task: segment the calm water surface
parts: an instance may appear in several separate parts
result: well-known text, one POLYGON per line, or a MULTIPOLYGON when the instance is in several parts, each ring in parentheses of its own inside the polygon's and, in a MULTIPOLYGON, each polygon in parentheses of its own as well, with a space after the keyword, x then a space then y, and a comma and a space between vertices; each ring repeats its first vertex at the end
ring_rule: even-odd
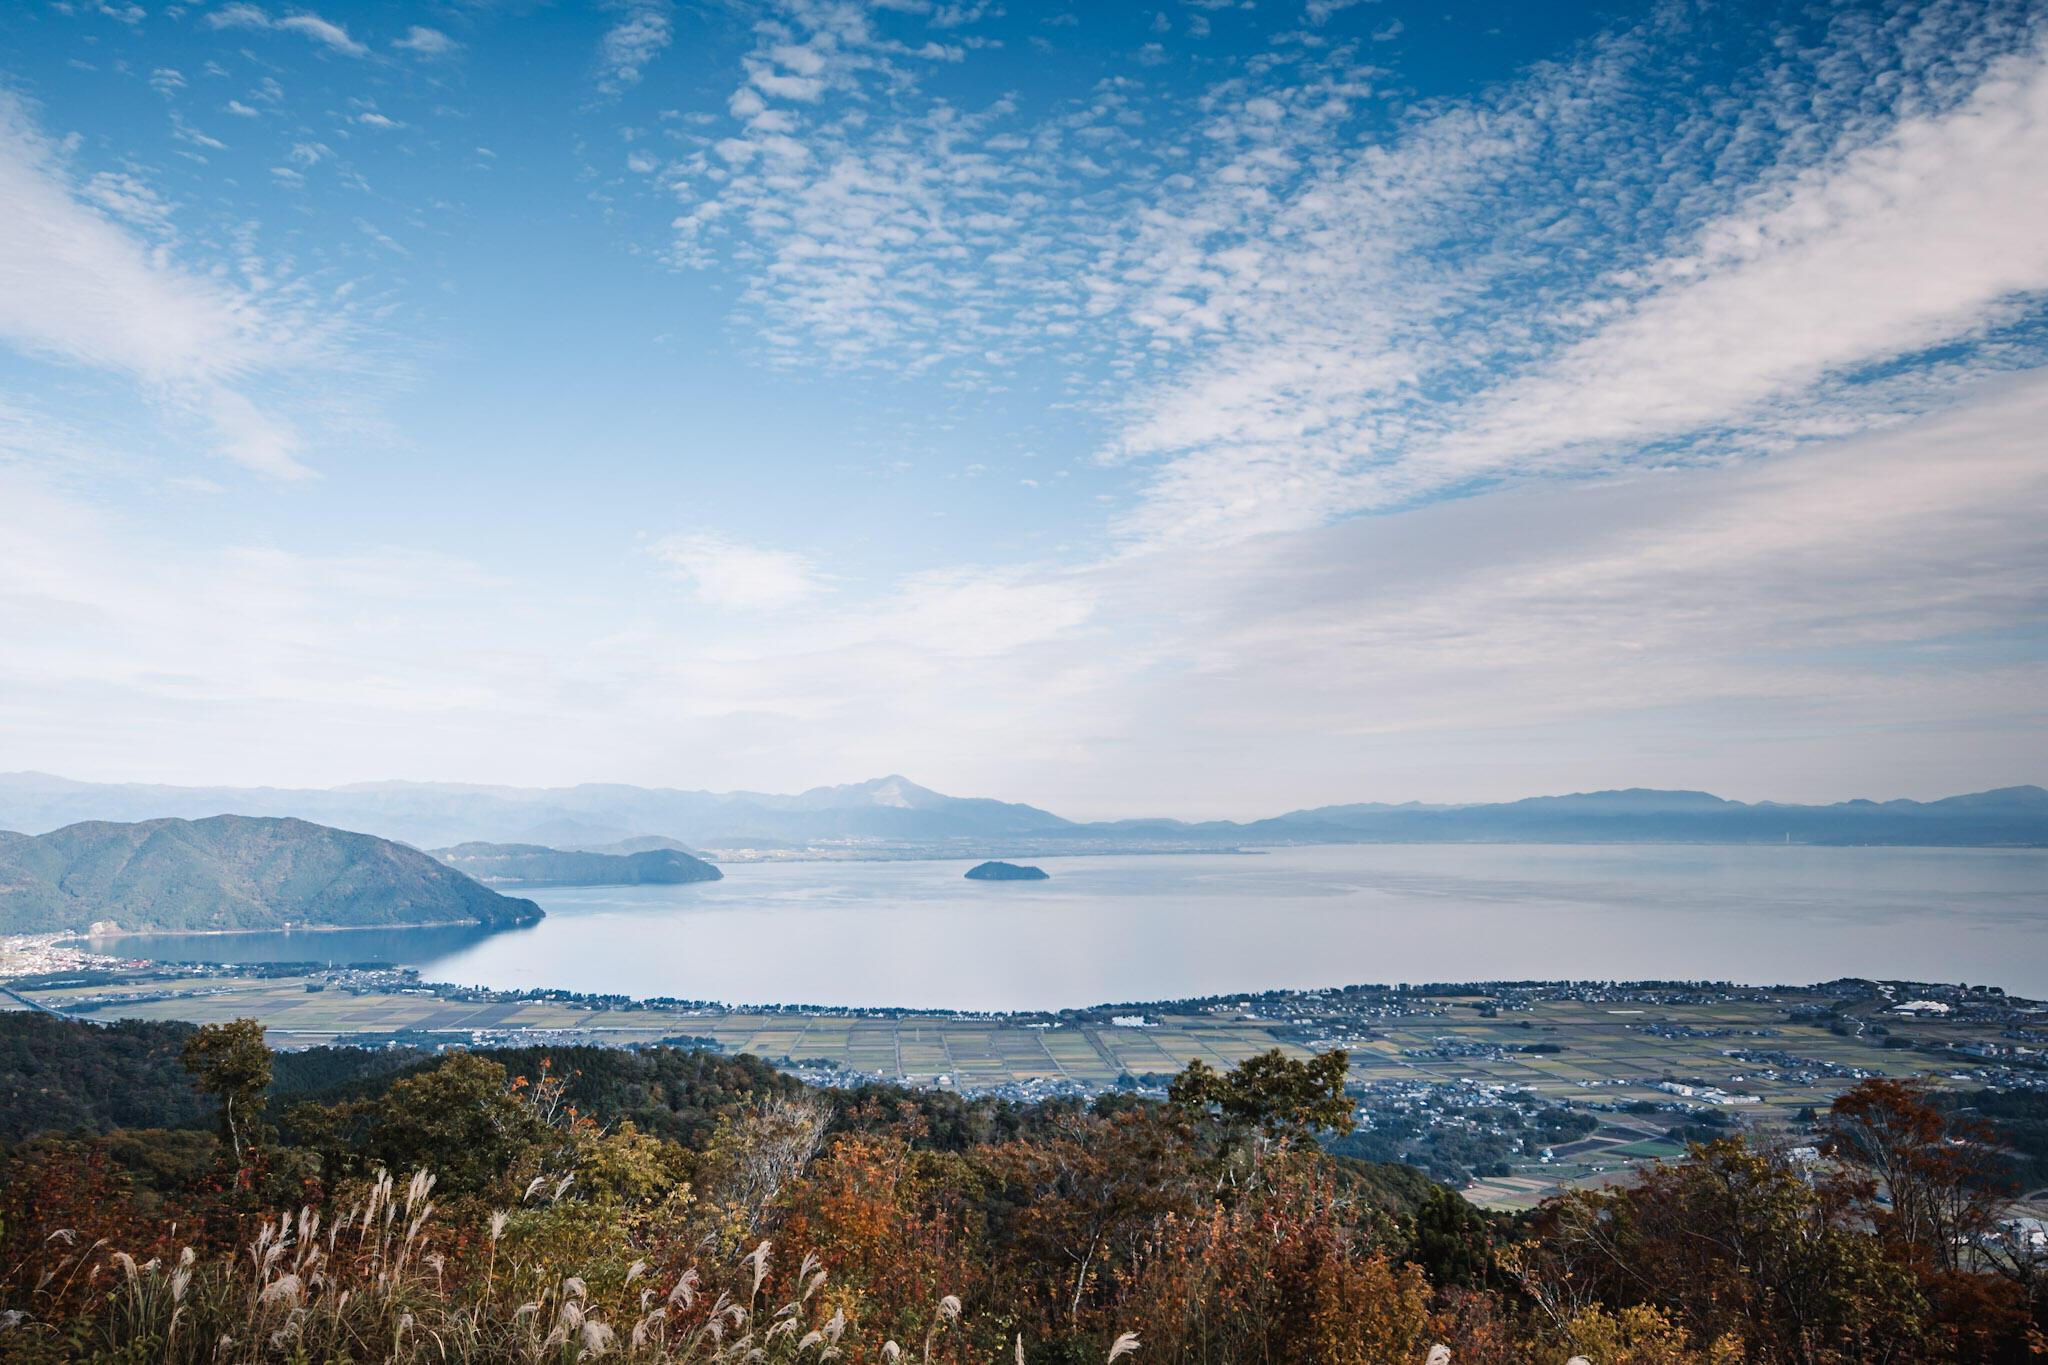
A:
POLYGON ((125 939, 121 951, 168 959, 392 961, 418 966, 430 980, 712 1000, 1012 1010, 1359 982, 1560 978, 1707 978, 1760 984, 1805 983, 1852 975, 1977 982, 2048 997, 2048 851, 1782 847, 1433 845, 1291 848, 1260 855, 1101 856, 1043 859, 1050 882, 977 884, 962 877, 970 862, 728 864, 723 882, 667 887, 553 889, 528 892, 549 914, 538 926, 494 934, 463 929, 125 939))

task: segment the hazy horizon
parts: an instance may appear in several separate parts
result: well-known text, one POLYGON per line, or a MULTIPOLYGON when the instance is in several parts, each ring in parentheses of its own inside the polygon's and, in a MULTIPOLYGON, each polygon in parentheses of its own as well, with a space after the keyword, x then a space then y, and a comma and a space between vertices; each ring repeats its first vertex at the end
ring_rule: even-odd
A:
MULTIPOLYGON (((0 779, 45 777, 61 782, 110 787, 161 787, 176 791, 256 790, 328 792, 395 787, 411 787, 530 794, 575 790, 586 787, 618 787, 720 796, 758 796, 782 799, 904 782, 931 794, 952 799, 983 799, 1031 806, 1079 824, 1142 817, 1190 822, 1223 821, 1244 823, 1317 808, 1308 804, 1192 817, 1169 809, 1150 810, 1137 817, 1058 808, 1005 792, 943 792, 902 773, 891 773, 847 783, 820 783, 779 793, 751 787, 717 790, 687 783, 621 783, 595 781, 544 786, 507 783, 474 783, 434 779, 390 778, 320 786, 293 787, 274 783, 188 783, 96 782, 36 770, 0 771, 0 779)), ((1753 804, 1824 806, 1859 801, 1935 801, 2017 788, 2042 789, 2040 783, 2016 783, 1969 792, 1940 792, 1929 796, 1857 793, 1828 801, 1790 802, 1768 796, 1740 797, 1699 788, 1647 788, 1639 785, 1568 792, 1527 792, 1491 800, 1445 803, 1417 797, 1364 797, 1318 805, 1482 805, 1632 791, 1703 794, 1725 800, 1753 804)))
POLYGON ((586 781, 782 793, 902 772, 937 790, 1018 800, 1076 817, 1235 818, 1362 800, 1464 803, 1638 786, 1799 803, 1944 796, 2041 781, 2048 745, 2048 11, 2020 2, 1462 7, 1319 0, 1117 8, 795 0, 476 6, 373 0, 10 7, 0 27, 0 747, 6 765, 87 780, 321 787, 393 777, 544 787, 586 781))

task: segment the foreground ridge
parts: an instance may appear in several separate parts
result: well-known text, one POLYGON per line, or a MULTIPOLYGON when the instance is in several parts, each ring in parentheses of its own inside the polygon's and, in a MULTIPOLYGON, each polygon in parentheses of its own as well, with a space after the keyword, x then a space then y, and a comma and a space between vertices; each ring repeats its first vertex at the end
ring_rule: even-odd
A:
POLYGON ((8 1148, 0 1194, 0 1353, 19 1361, 622 1360, 653 1362, 1115 1362, 1126 1356, 1249 1365, 1277 1360, 1719 1365, 1731 1361, 1994 1361, 2023 1358, 2041 1310, 2028 1289, 2047 1240, 2007 1202, 2035 1113, 1886 1078, 1861 1081, 1781 1135, 1717 1129, 1607 1182, 1554 1188, 1528 1216, 1485 1212, 1411 1166, 1346 1156, 1344 1145, 1373 1123, 1350 1095, 1343 1049, 1300 1061, 1269 1050, 1224 1071, 1193 1061, 1156 1097, 1019 1105, 881 1086, 833 1096, 751 1063, 658 1047, 608 1068, 592 1053, 465 1052, 382 1065, 376 1052, 323 1056, 324 1087, 246 1019, 190 1032, 173 1055, 204 1107, 181 1129, 40 1138, 8 1148))

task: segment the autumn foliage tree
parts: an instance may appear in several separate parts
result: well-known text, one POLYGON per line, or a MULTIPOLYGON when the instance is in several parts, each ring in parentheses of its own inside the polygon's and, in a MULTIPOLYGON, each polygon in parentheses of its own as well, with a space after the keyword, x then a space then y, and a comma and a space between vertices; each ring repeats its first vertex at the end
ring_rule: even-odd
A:
POLYGON ((639 1063, 590 1053, 559 1069, 548 1055, 425 1057, 262 1128, 262 1031, 251 1024, 205 1032, 189 1053, 194 1082, 216 1101, 237 1168, 153 1184, 146 1205, 109 1160, 117 1139, 43 1137, 10 1155, 0 1199, 0 1359, 29 1361, 566 1360, 605 1358, 698 1365, 822 1365, 829 1360, 1096 1365, 1118 1358, 1192 1365, 1442 1365, 1555 1365, 1576 1355, 1599 1365, 2003 1365, 2031 1358, 2040 1338, 2025 1257, 1991 1258, 1984 1242, 1997 1199, 1983 1130, 1918 1087, 1874 1081, 1846 1094, 1826 1120, 1825 1155, 1718 1138, 1613 1188, 1559 1193, 1526 1219, 1482 1213, 1419 1172, 1326 1155, 1317 1136, 1350 1126, 1343 1055, 1254 1057, 1228 1072, 1192 1063, 1162 1103, 1135 1096, 1023 1106, 894 1091, 832 1096, 675 1053, 639 1063))
POLYGON ((1727 1341, 1751 1360, 1819 1365, 1823 1362, 1910 1358, 1925 1307, 1910 1274, 1884 1257, 1863 1232, 1856 1185, 1816 1176, 1785 1157, 1752 1150, 1738 1138, 1698 1146, 1686 1162, 1650 1165, 1634 1185, 1615 1190, 1566 1192, 1545 1206, 1534 1240, 1516 1260, 1525 1287, 1570 1344, 1575 1322, 1592 1312, 1644 1307, 1664 1315, 1702 1349, 1727 1341))
POLYGON ((2007 1189, 1996 1159, 1995 1139, 1986 1126, 1934 1103, 1925 1085, 1913 1082, 1873 1077, 1834 1100, 1823 1126, 1826 1153, 1869 1173, 1877 1185, 1871 1214, 1882 1235, 1905 1259, 1945 1270, 1956 1270, 1971 1246, 1989 1229, 2007 1189))

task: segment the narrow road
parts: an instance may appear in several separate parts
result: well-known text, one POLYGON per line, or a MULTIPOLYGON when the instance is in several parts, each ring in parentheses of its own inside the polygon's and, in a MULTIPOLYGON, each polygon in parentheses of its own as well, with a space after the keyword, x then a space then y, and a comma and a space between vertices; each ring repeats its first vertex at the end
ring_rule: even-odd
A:
POLYGON ((61 1018, 71 1017, 54 1008, 25 996, 4 985, 0 985, 0 993, 16 1001, 30 1009, 61 1018))

